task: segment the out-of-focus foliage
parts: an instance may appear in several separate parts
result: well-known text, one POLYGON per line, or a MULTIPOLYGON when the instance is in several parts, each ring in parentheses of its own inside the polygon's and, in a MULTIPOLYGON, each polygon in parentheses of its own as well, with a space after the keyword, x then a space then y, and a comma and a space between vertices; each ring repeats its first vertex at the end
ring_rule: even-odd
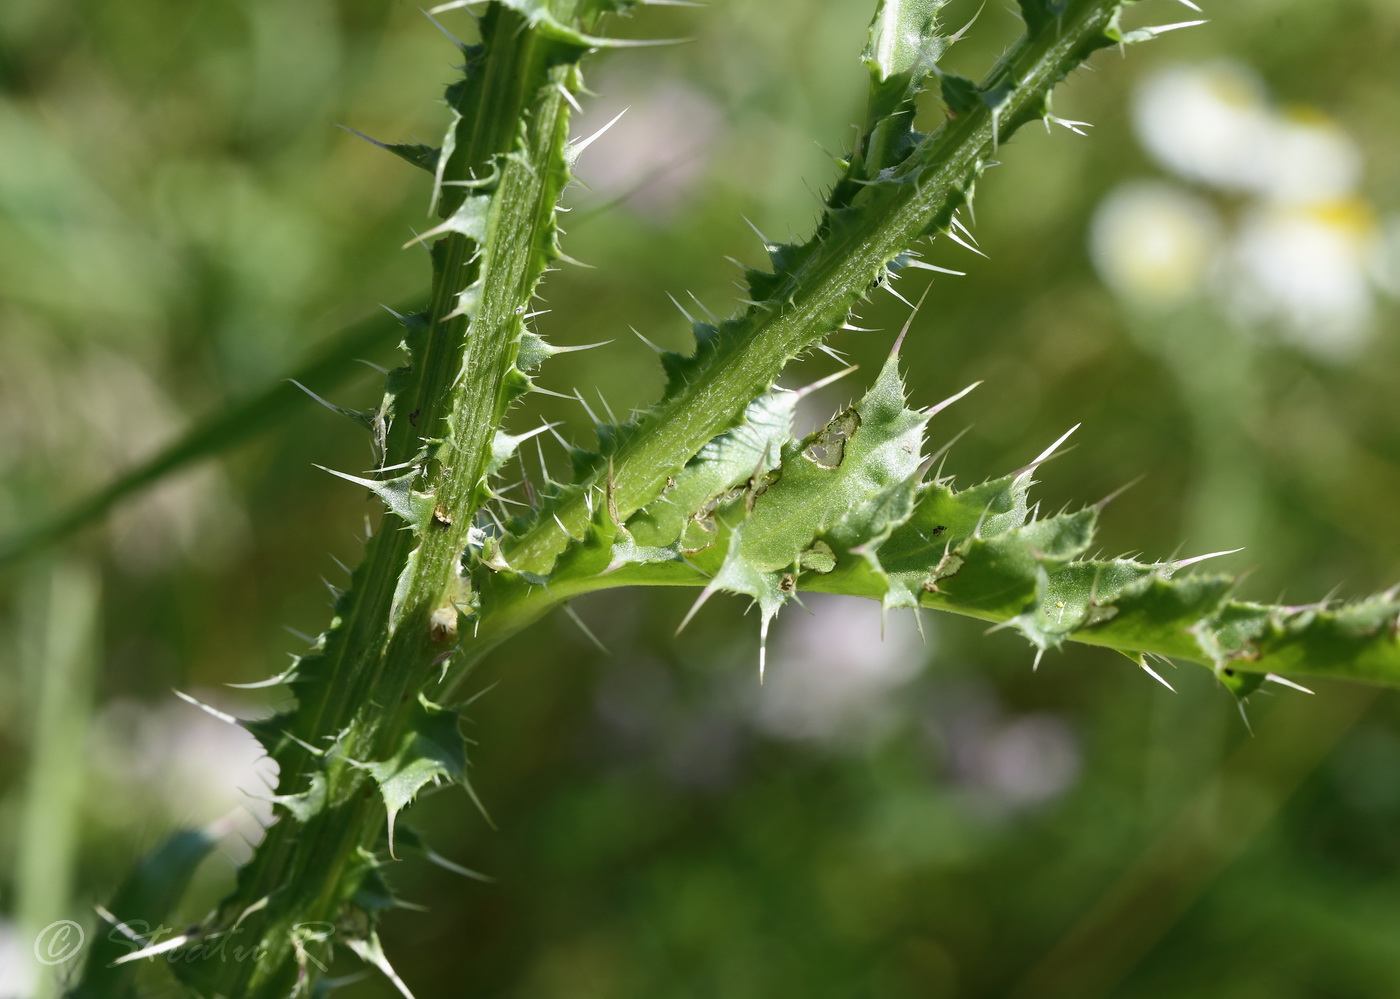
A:
MULTIPOLYGON (((1205 671, 1159 667, 1174 695, 1119 658, 1079 647, 1047 656, 1035 674, 1023 642, 964 622, 890 616, 883 634, 876 606, 823 599, 774 623, 767 685, 756 688, 757 624, 736 599, 712 599, 678 642, 671 635, 693 594, 615 591, 573 606, 611 652, 604 656, 561 614, 501 648, 479 679, 499 684, 473 706, 474 783, 500 828, 494 833, 458 794, 429 798, 416 814, 440 851, 498 882, 453 881, 411 859, 397 878, 404 896, 429 908, 389 924, 384 943, 418 996, 1223 996, 1387 995, 1398 989, 1394 827, 1400 816, 1400 710, 1393 696, 1333 685, 1250 700, 1254 738, 1205 671)), ((444 111, 432 103, 456 52, 409 6, 331 0, 253 5, 10 1, 0 15, 0 518, 7 531, 96 485, 200 416, 290 370, 338 327, 423 289, 423 253, 394 249, 426 222, 427 178, 332 125, 340 122, 390 142, 439 135, 444 111)), ((1151 545, 1147 558, 1237 546, 1250 595, 1297 601, 1388 586, 1400 565, 1400 427, 1395 406, 1400 324, 1379 263, 1366 335, 1351 356, 1320 358, 1207 300, 1169 309, 1115 297, 1090 264, 1090 219, 1120 184, 1168 181, 1220 220, 1203 245, 1251 219, 1251 199, 1165 165, 1133 118, 1169 65, 1229 59, 1257 74, 1279 107, 1328 118, 1354 145, 1361 165, 1347 202, 1383 223, 1400 211, 1400 93, 1391 70, 1400 14, 1387 0, 1216 2, 1209 23, 1079 77, 1055 98, 1060 116, 1094 123, 1088 137, 1025 130, 979 186, 976 235, 990 262, 950 247, 934 262, 970 273, 938 280, 903 350, 912 402, 926 405, 979 378, 987 384, 953 411, 971 426, 945 465, 963 486, 1023 463, 1076 422, 1080 447, 1040 470, 1047 507, 1096 498, 1146 476, 1103 515, 1104 545, 1151 545), (1211 363, 1186 366, 1172 346, 1189 340, 1211 363)), ((774 0, 703 11, 661 8, 637 14, 636 33, 695 37, 693 45, 602 57, 580 135, 631 109, 581 160, 563 249, 597 269, 549 275, 542 328, 556 344, 616 343, 551 361, 542 384, 623 410, 656 397, 662 373, 628 327, 669 348, 689 334, 663 291, 728 312, 736 273, 722 257, 754 262, 761 252, 744 218, 774 236, 806 231, 832 165, 862 113, 864 4, 774 0)), ((180 823, 207 824, 259 786, 230 730, 171 698, 171 686, 240 707, 217 684, 260 679, 327 614, 319 576, 335 583, 371 507, 310 466, 364 468, 370 458, 359 435, 311 402, 283 429, 157 491, 70 546, 104 576, 98 701, 91 720, 74 890, 47 910, 84 922, 132 856, 180 823)), ((28 670, 0 670, 0 900, 18 891, 17 839, 35 733, 28 670)), ((3 619, 6 664, 43 658, 28 633, 68 622, 58 598, 3 619)), ((991 5, 949 59, 971 73, 1013 37, 1014 15, 991 5)), ((906 311, 891 299, 866 324, 886 330, 832 341, 873 375, 906 311)), ((513 426, 543 418, 584 425, 578 403, 535 397, 513 426)), ((33 929, 3 924, 0 969, 18 968, 33 929)), ((8 608, 48 573, 31 562, 0 581, 8 608)), ((837 383, 816 400, 809 421, 840 407, 854 390, 837 383)), ((207 905, 230 876, 217 859, 201 873, 207 905)), ((335 402, 374 402, 379 376, 367 368, 363 385, 335 402)), ((784 383, 834 370, 818 356, 784 383)), ((958 24, 978 7, 958 0, 944 14, 958 24)))

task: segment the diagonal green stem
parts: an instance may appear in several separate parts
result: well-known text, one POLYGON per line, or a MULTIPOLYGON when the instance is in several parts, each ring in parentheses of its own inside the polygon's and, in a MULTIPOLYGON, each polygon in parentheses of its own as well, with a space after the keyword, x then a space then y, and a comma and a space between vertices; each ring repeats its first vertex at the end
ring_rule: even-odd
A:
POLYGON ((922 237, 948 223, 953 212, 970 197, 972 185, 999 145, 1021 124, 1042 115, 1049 91, 1096 48, 1106 44, 1121 3, 1116 0, 1075 0, 1054 29, 1024 36, 979 88, 995 105, 984 99, 928 137, 905 162, 895 180, 870 186, 870 195, 843 214, 838 225, 819 235, 813 252, 785 276, 771 296, 723 326, 717 349, 706 353, 681 387, 651 411, 612 457, 611 484, 602 468, 577 489, 545 508, 528 530, 504 545, 504 559, 518 569, 542 574, 570 542, 584 533, 594 499, 606 488, 623 519, 659 495, 665 484, 703 444, 731 426, 748 403, 770 388, 789 359, 816 345, 842 325, 886 265, 922 237))

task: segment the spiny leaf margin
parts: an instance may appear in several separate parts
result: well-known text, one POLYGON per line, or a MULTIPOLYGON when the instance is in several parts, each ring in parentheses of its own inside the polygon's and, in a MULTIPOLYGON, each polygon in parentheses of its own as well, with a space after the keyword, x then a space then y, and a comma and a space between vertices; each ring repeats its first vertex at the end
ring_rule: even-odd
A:
MULTIPOLYGON (((605 486, 611 502, 624 517, 646 505, 704 444, 735 423, 749 401, 770 390, 783 366, 849 323, 853 311, 870 291, 919 262, 911 249, 918 240, 950 229, 956 209, 971 200, 975 183, 996 150, 1021 124, 1047 115, 1052 88, 1097 49, 1123 41, 1117 18, 1127 0, 1067 0, 1065 12, 1052 25, 1034 24, 976 90, 978 102, 933 133, 868 164, 864 158, 873 149, 866 141, 844 164, 813 238, 795 245, 766 242, 772 271, 748 271, 749 296, 745 312, 718 323, 694 323, 696 350, 689 358, 673 353, 663 358, 669 382, 660 402, 624 427, 601 429, 602 453, 584 464, 575 485, 551 497, 529 523, 517 526, 500 544, 501 562, 534 574, 545 574, 567 546, 586 536, 596 493, 605 486)), ((937 67, 918 70, 917 86, 937 67)))

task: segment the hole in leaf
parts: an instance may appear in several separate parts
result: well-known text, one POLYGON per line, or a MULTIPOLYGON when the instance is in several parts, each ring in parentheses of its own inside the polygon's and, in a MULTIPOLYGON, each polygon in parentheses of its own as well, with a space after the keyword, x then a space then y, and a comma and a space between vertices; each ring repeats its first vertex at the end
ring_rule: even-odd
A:
POLYGON ((833 469, 838 468, 844 457, 845 445, 859 428, 861 421, 860 415, 853 409, 848 409, 829 422, 803 451, 804 456, 822 468, 833 469))

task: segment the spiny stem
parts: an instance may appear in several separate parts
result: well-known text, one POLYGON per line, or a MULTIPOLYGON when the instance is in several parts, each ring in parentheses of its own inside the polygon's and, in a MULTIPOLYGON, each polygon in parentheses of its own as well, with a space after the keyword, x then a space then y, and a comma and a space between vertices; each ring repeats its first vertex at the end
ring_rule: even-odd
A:
MULTIPOLYGON (((820 342, 840 325, 885 266, 922 237, 948 223, 953 211, 969 197, 972 185, 999 143, 1027 120, 1041 116, 1048 91, 1094 49, 1107 43, 1120 3, 1115 0, 1075 0, 1053 28, 1024 36, 978 90, 997 95, 997 104, 979 100, 924 141, 890 181, 867 184, 868 196, 840 214, 829 232, 819 233, 814 251, 789 273, 778 275, 778 287, 739 318, 721 325, 714 349, 703 352, 685 374, 686 382, 644 417, 614 455, 613 498, 624 519, 658 495, 666 482, 704 443, 731 426, 745 405, 769 388, 790 359, 820 342)), ((545 507, 529 529, 504 544, 503 556, 512 567, 544 573, 573 538, 582 536, 590 515, 586 495, 603 481, 601 469, 555 503, 545 507)))
POLYGON ((252 725, 279 763, 281 816, 248 864, 213 929, 262 949, 257 962, 192 962, 181 967, 182 978, 209 994, 281 997, 314 979, 314 962, 333 936, 375 948, 374 911, 351 901, 374 867, 385 832, 386 801, 378 788, 401 742, 425 716, 419 699, 455 638, 458 614, 471 596, 460 575, 475 512, 483 503, 495 432, 512 397, 511 380, 528 304, 553 246, 553 213, 564 182, 568 108, 563 91, 576 85, 573 64, 585 48, 544 35, 513 9, 493 3, 481 20, 483 46, 468 51, 468 79, 449 94, 461 116, 442 175, 449 181, 496 176, 490 192, 448 184, 442 188, 440 211, 449 221, 470 198, 480 198, 484 220, 479 230, 450 232, 433 245, 434 281, 429 309, 408 326, 409 366, 390 375, 381 465, 412 468, 402 486, 405 502, 372 539, 317 653, 299 663, 291 680, 300 702, 290 715, 252 725))

